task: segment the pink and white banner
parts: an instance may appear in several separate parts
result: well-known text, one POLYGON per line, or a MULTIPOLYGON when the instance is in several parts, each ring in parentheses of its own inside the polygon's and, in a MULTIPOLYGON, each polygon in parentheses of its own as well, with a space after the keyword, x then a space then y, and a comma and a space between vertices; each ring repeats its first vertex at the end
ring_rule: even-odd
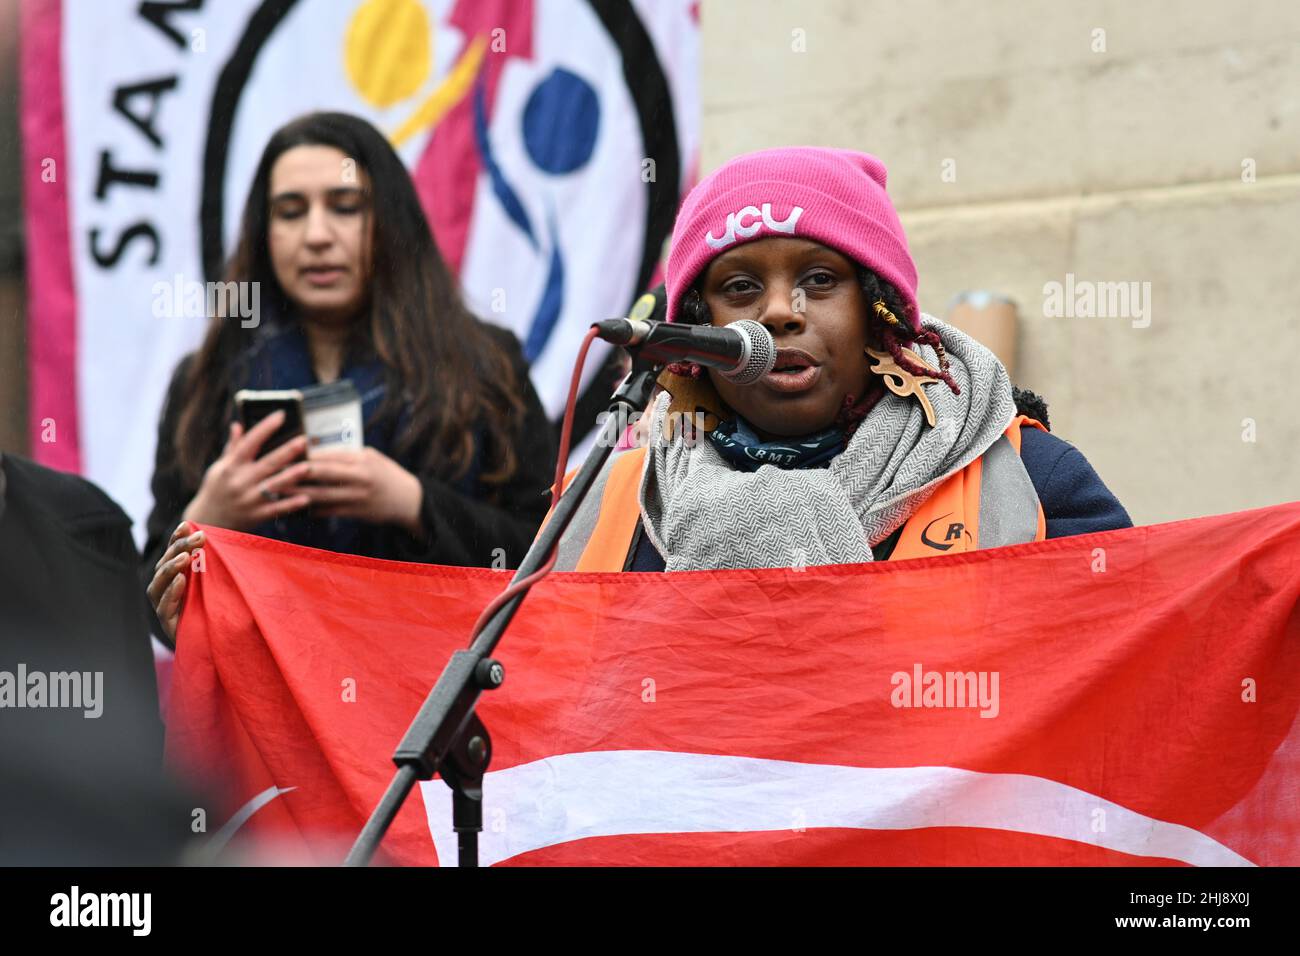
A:
POLYGON ((205 318, 175 306, 177 286, 215 278, 234 237, 259 152, 274 129, 296 116, 319 108, 355 113, 384 131, 409 167, 441 248, 477 314, 514 330, 532 361, 534 381, 551 414, 559 413, 579 338, 591 321, 622 313, 650 282, 698 147, 697 4, 691 0, 25 0, 22 25, 22 110, 30 299, 30 433, 34 458, 53 467, 80 472, 102 486, 141 523, 151 505, 148 489, 162 395, 176 362, 201 339, 205 318))

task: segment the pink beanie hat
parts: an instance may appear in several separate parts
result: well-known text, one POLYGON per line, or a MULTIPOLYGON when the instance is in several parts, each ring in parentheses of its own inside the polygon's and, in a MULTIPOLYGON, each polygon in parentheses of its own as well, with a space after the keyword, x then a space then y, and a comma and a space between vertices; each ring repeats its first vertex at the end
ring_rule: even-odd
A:
POLYGON ((881 161, 872 155, 843 149, 792 147, 751 152, 731 160, 695 186, 684 200, 674 227, 666 271, 669 322, 677 320, 681 299, 711 260, 739 244, 773 236, 785 236, 814 240, 834 249, 871 270, 895 287, 908 307, 912 327, 919 329, 920 321, 916 298, 917 275, 898 216, 885 190, 887 170, 881 161))

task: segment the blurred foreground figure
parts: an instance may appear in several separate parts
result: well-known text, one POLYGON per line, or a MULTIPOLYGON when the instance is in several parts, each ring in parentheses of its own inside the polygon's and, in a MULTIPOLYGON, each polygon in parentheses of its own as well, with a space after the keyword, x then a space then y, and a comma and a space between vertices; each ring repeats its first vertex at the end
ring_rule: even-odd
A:
POLYGON ((0 865, 131 865, 176 863, 190 831, 193 801, 185 800, 161 775, 162 732, 149 632, 149 609, 137 579, 138 556, 126 514, 95 485, 8 454, 0 456, 0 865))

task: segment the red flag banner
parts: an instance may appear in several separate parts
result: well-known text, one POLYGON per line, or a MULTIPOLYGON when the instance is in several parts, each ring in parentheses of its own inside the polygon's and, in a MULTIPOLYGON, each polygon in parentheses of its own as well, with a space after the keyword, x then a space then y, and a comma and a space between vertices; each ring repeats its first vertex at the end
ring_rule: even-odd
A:
MULTIPOLYGON (((667 574, 552 574, 529 594, 498 650, 507 678, 478 708, 496 747, 484 788, 483 864, 614 865, 1300 865, 1300 502, 1257 510, 937 558, 865 565, 667 574)), ((182 616, 168 718, 168 760, 220 787, 216 819, 242 824, 241 839, 273 838, 324 863, 337 863, 389 782, 392 752, 452 652, 466 645, 472 621, 509 578, 505 572, 392 563, 317 551, 208 528, 209 539, 182 616)), ((388 863, 455 864, 449 789, 435 779, 414 790, 383 846, 388 863)))

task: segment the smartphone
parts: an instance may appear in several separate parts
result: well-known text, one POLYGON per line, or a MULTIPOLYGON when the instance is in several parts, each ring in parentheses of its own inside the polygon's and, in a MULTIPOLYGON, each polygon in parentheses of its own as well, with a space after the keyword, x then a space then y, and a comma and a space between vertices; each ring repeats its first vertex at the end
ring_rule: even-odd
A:
POLYGON ((286 414, 283 423, 262 445, 259 452, 259 458, 297 436, 304 433, 304 417, 302 393, 298 390, 268 391, 259 391, 244 389, 235 394, 236 413, 246 433, 264 418, 276 411, 282 411, 286 414))

